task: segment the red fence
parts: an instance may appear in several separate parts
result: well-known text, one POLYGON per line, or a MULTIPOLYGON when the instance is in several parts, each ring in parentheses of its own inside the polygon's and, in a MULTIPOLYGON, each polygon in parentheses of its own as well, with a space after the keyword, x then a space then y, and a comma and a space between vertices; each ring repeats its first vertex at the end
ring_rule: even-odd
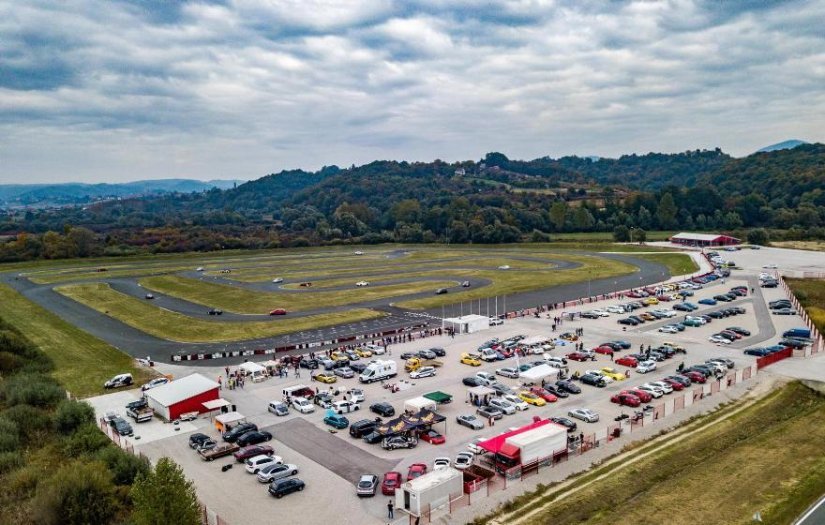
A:
POLYGON ((793 349, 787 346, 785 349, 757 359, 757 369, 761 369, 769 365, 787 358, 792 356, 793 349))

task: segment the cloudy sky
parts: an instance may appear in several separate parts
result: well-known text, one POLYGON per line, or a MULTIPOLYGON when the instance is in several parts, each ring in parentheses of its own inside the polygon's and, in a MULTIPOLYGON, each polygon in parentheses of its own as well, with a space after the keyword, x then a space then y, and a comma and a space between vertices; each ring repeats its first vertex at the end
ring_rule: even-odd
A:
POLYGON ((612 155, 718 147, 741 156, 770 143, 792 138, 825 142, 825 1, 773 2, 766 0, 665 1, 547 0, 228 0, 221 2, 177 2, 170 0, 7 0, 0 3, 0 183, 76 181, 121 181, 151 178, 254 178, 283 169, 359 164, 377 159, 446 160, 478 159, 491 150, 516 158, 571 155, 612 155))

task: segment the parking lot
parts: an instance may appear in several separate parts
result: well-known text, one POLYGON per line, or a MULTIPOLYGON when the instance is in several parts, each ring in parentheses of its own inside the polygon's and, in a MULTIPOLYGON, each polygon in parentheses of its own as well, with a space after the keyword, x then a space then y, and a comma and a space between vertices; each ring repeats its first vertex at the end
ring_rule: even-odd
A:
MULTIPOLYGON (((768 255, 781 267, 783 254, 745 250, 729 255, 746 270, 734 271, 728 279, 716 281, 694 292, 690 302, 720 294, 739 284, 756 290, 730 303, 703 306, 688 315, 702 314, 725 307, 742 306, 747 312, 672 334, 658 332, 659 327, 680 320, 685 314, 632 327, 616 324, 622 313, 600 318, 563 321, 553 333, 551 317, 561 315, 563 311, 551 311, 549 316, 512 318, 503 325, 453 338, 442 336, 392 346, 381 359, 393 359, 398 363, 399 376, 390 382, 399 387, 394 393, 379 383, 360 385, 357 378, 339 379, 331 386, 310 381, 308 369, 301 369, 301 378, 272 378, 257 384, 247 382, 244 389, 224 390, 221 395, 235 405, 248 420, 273 433, 274 452, 300 468, 299 477, 307 483, 306 490, 276 501, 267 494, 266 488, 238 464, 225 473, 220 468, 235 461, 230 457, 213 462, 203 462, 187 444, 188 435, 195 430, 219 437, 207 416, 175 427, 158 421, 135 425, 135 447, 153 460, 166 455, 178 461, 196 485, 200 496, 208 507, 230 523, 270 523, 276 515, 279 522, 385 523, 387 497, 357 499, 354 485, 362 472, 381 476, 390 469, 405 473, 412 463, 425 463, 431 467, 434 459, 442 455, 452 458, 476 437, 491 437, 503 431, 529 423, 535 417, 565 416, 573 408, 589 408, 600 415, 599 423, 576 422, 583 434, 603 430, 619 413, 630 414, 635 410, 610 403, 611 394, 674 374, 680 365, 690 366, 718 356, 731 359, 737 369, 755 363, 755 358, 742 354, 744 348, 775 343, 784 330, 800 325, 798 316, 771 316, 765 302, 785 296, 781 289, 759 289, 756 278, 768 255), (456 423, 456 415, 475 413, 461 379, 481 371, 494 373, 497 368, 517 365, 516 357, 475 367, 459 363, 460 353, 476 351, 484 342, 494 338, 545 336, 551 339, 583 328, 581 341, 588 350, 608 341, 625 340, 631 347, 616 354, 616 358, 667 342, 684 347, 687 352, 658 363, 656 371, 641 375, 631 368, 612 365, 610 356, 595 354, 595 361, 567 361, 571 374, 612 366, 630 376, 601 388, 580 384, 583 392, 541 407, 531 406, 476 432, 456 423), (453 402, 439 406, 437 411, 447 419, 433 427, 446 436, 446 444, 432 445, 421 440, 415 449, 386 451, 381 446, 350 437, 346 429, 332 433, 322 420, 326 411, 317 406, 314 413, 302 415, 293 410, 286 416, 280 418, 266 411, 268 402, 282 399, 282 388, 299 384, 340 391, 337 401, 350 386, 363 388, 366 399, 360 410, 347 415, 350 422, 376 417, 367 407, 382 400, 392 404, 397 414, 403 412, 404 401, 437 390, 453 395, 453 402), (399 354, 427 349, 434 346, 445 348, 446 354, 434 377, 410 381, 399 354), (708 336, 730 325, 749 331, 751 335, 727 345, 709 343, 708 336), (306 509, 312 509, 313 519, 306 518, 306 509)), ((90 400, 99 414, 119 407, 137 394, 123 392, 90 400)), ((223 368, 187 367, 163 365, 160 371, 180 377, 194 371, 215 377, 224 374, 223 368)), ((568 308, 564 313, 579 312, 630 301, 626 298, 568 308)), ((549 355, 564 356, 573 351, 576 343, 557 339, 549 355)), ((542 359, 543 355, 528 355, 518 359, 518 365, 542 359)), ((517 389, 518 380, 498 376, 498 381, 517 389)), ((641 310, 668 309, 673 303, 664 302, 641 310)))

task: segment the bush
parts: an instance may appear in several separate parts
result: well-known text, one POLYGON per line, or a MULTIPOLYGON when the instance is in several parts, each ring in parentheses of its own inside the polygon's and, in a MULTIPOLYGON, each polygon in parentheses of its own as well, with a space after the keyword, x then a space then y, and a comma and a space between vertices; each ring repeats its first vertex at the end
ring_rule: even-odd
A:
POLYGON ((0 419, 0 452, 14 452, 18 450, 20 446, 20 433, 17 424, 10 420, 6 419, 0 419))
POLYGON ((94 422, 95 417, 93 408, 86 402, 68 400, 64 400, 58 406, 54 418, 56 430, 63 434, 70 434, 83 425, 94 422))
POLYGON ((109 523, 119 511, 120 503, 116 497, 116 490, 110 475, 102 464, 98 462, 90 463, 74 462, 59 468, 56 473, 38 486, 33 504, 34 522, 46 525, 92 525, 109 523))
POLYGON ((113 480, 116 485, 131 485, 138 476, 146 476, 150 471, 150 464, 144 459, 124 451, 117 447, 112 446, 102 449, 98 454, 98 458, 106 464, 113 476, 113 480))
POLYGON ((6 375, 22 368, 25 362, 21 357, 13 353, 6 351, 0 351, 0 373, 6 375))
POLYGON ((78 457, 87 454, 93 454, 112 444, 108 437, 93 423, 88 423, 78 428, 71 436, 64 439, 63 446, 64 454, 70 457, 78 457))
POLYGON ((617 225, 613 230, 613 238, 615 242, 628 242, 630 239, 630 231, 628 227, 623 225, 617 225))
POLYGON ((178 465, 168 458, 160 458, 154 470, 146 476, 139 477, 134 483, 131 494, 134 505, 133 520, 136 525, 160 525, 168 523, 174 523, 180 525, 197 525, 201 524, 199 507, 193 483, 184 477, 182 470, 178 465))
POLYGON ((22 455, 16 452, 2 452, 0 455, 0 475, 3 475, 22 466, 24 462, 22 455))
POLYGON ((769 240, 769 235, 767 231, 763 228, 757 228, 750 230, 747 234, 747 240, 749 244, 758 245, 764 245, 768 244, 769 240))
POLYGON ((44 407, 55 406, 60 400, 65 399, 65 392, 54 379, 40 374, 17 374, 7 379, 2 386, 2 396, 9 406, 21 404, 44 407))
POLYGON ((0 418, 15 422, 20 434, 26 441, 37 440, 52 429, 52 421, 50 415, 43 410, 29 405, 16 405, 3 412, 0 418))

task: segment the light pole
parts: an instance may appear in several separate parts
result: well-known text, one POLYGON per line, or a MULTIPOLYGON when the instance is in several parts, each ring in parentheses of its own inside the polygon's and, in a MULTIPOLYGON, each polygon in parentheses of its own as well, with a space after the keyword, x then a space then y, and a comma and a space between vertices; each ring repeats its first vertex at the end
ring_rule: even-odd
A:
POLYGON ((630 242, 632 245, 633 241, 633 232, 635 229, 635 227, 630 227, 629 234, 630 232, 630 242))

